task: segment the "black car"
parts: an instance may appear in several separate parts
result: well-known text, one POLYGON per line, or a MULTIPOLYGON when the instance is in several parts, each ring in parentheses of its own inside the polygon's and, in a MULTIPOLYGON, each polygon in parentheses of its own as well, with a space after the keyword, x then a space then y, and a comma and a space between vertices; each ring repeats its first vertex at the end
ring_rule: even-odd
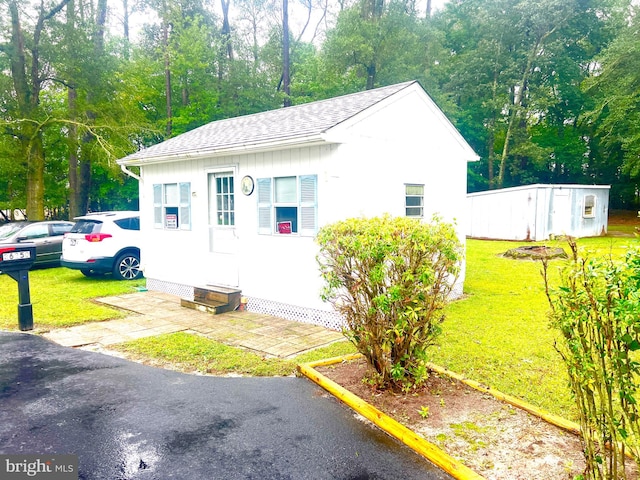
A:
POLYGON ((31 242, 35 244, 36 248, 36 259, 34 265, 39 266, 47 265, 50 266, 59 266, 62 252, 62 242, 64 234, 70 231, 74 224, 73 222, 61 221, 52 221, 30 222, 13 222, 0 225, 0 245, 10 243, 31 242))

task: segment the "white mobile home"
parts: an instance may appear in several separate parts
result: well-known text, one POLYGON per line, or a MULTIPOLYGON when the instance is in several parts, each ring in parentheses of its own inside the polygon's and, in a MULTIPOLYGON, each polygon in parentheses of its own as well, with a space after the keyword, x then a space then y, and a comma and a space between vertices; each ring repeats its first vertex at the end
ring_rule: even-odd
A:
POLYGON ((494 239, 530 241, 544 241, 553 236, 566 235, 576 237, 598 236, 606 233, 608 222, 608 206, 610 186, 589 185, 536 184, 524 186, 472 193, 467 196, 467 235, 471 237, 494 239))
POLYGON ((144 238, 141 257, 148 288, 192 298, 195 286, 215 285, 238 288, 249 301, 247 309, 305 322, 338 327, 340 320, 318 296, 322 285, 316 262, 317 247, 313 238, 321 226, 349 217, 389 215, 408 215, 428 219, 437 212, 447 221, 457 220, 460 238, 464 238, 467 163, 478 157, 417 82, 408 82, 336 98, 235 118, 213 122, 119 160, 123 170, 139 165, 141 228, 144 238))

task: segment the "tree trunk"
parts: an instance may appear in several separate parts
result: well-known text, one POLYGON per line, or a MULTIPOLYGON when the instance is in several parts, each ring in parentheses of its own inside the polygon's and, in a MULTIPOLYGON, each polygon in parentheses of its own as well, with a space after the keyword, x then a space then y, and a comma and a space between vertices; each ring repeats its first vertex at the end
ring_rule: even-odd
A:
MULTIPOLYGON (((76 198, 77 200, 77 208, 80 215, 85 214, 88 210, 91 185, 91 156, 89 144, 95 140, 94 134, 88 133, 82 137, 83 146, 78 164, 78 173, 76 198)), ((93 38, 93 48, 96 58, 101 58, 104 53, 104 39, 107 8, 107 0, 99 0, 97 7, 95 21, 95 32, 93 38)), ((85 112, 89 123, 95 123, 97 116, 95 111, 90 108, 85 112)), ((87 102, 90 107, 93 100, 92 91, 87 91, 87 102)))
POLYGON ((44 202, 44 174, 45 160, 41 129, 42 125, 38 117, 39 97, 42 79, 39 61, 39 40, 46 21, 56 15, 71 0, 63 0, 46 13, 42 4, 30 44, 31 58, 31 68, 27 68, 25 40, 21 24, 16 0, 9 0, 9 12, 11 20, 11 33, 10 46, 7 50, 10 58, 10 67, 20 118, 29 122, 23 122, 17 134, 21 144, 21 151, 27 167, 26 206, 27 217, 31 220, 41 220, 45 219, 44 202))
POLYGON ((289 42, 289 30, 288 7, 288 0, 283 0, 283 44, 282 42, 283 50, 283 73, 282 77, 283 81, 283 91, 285 95, 284 100, 284 107, 291 106, 290 89, 290 60, 289 53, 290 55, 289 42))
POLYGON ((500 158, 499 170, 497 179, 496 180, 496 188, 502 188, 504 183, 504 176, 506 168, 507 158, 510 152, 509 146, 513 132, 515 121, 519 111, 519 106, 514 103, 511 108, 509 117, 509 121, 504 141, 503 149, 500 158))
POLYGON ((370 90, 375 88, 376 71, 376 67, 375 64, 374 64, 367 66, 367 71, 366 90, 370 90))
MULTIPOLYGON (((487 143, 488 171, 488 183, 489 189, 495 188, 495 174, 494 170, 495 154, 495 130, 499 113, 495 111, 495 106, 499 103, 497 99, 498 85, 500 73, 500 68, 494 68, 493 73, 492 95, 491 99, 492 101, 491 116, 488 127, 489 135, 487 143)), ((495 49, 496 53, 496 57, 498 57, 501 51, 501 45, 499 42, 495 49)), ((498 64, 497 59, 495 64, 498 64)))
POLYGON ((255 17, 252 20, 252 38, 253 42, 252 46, 253 62, 253 72, 255 76, 258 70, 259 60, 259 52, 258 27, 258 23, 255 17))
POLYGON ((98 8, 96 14, 95 27, 94 46, 94 50, 97 54, 101 55, 104 51, 104 41, 105 27, 107 15, 107 0, 98 0, 98 8))
POLYGON ((540 50, 543 46, 546 39, 557 29, 557 25, 540 36, 534 43, 533 47, 529 53, 526 65, 523 71, 519 91, 514 87, 514 100, 510 111, 509 120, 502 153, 500 160, 499 172, 497 180, 497 187, 500 188, 504 185, 504 177, 508 155, 510 154, 510 143, 513 136, 517 118, 522 110, 522 103, 527 91, 529 78, 532 72, 533 67, 533 63, 540 50))
POLYGON ((230 61, 234 58, 233 49, 231 38, 231 32, 229 18, 229 12, 230 0, 221 0, 221 5, 223 16, 222 26, 221 33, 223 39, 225 43, 227 57, 230 61))
POLYGON ((310 23, 312 14, 313 12, 313 2, 311 1, 304 1, 302 2, 306 9, 306 18, 305 23, 302 28, 297 38, 296 39, 295 43, 299 43, 304 35, 304 34, 310 23))
POLYGON ((10 50, 11 64, 11 72, 15 91, 19 107, 19 114, 23 117, 30 113, 28 108, 31 103, 26 71, 27 67, 26 62, 24 38, 20 22, 17 5, 15 0, 13 0, 9 5, 11 16, 11 24, 12 28, 11 37, 11 43, 12 49, 10 50))
POLYGON ((172 109, 171 86, 170 56, 169 53, 169 28, 166 9, 166 5, 165 8, 164 17, 162 26, 163 42, 164 56, 165 78, 166 111, 167 120, 166 129, 166 138, 170 138, 172 131, 172 109))
POLYGON ((81 214, 86 214, 89 210, 90 193, 91 181, 91 162, 87 158, 91 157, 88 155, 84 155, 79 164, 79 171, 80 175, 79 180, 80 192, 78 201, 81 214))
POLYGON ((128 61, 130 57, 130 43, 129 20, 129 15, 128 0, 122 0, 123 10, 123 33, 125 41, 124 44, 124 51, 123 53, 124 59, 128 61))
POLYGON ((494 153, 495 145, 495 118, 492 118, 488 126, 488 131, 489 133, 487 141, 487 150, 488 184, 490 190, 494 188, 494 173, 495 151, 494 153))
MULTIPOLYGON (((313 35, 309 41, 309 43, 314 43, 315 40, 318 34, 318 31, 322 23, 325 22, 327 16, 328 8, 328 0, 324 0, 324 6, 323 4, 322 14, 318 20, 315 26, 313 35)), ((299 41, 300 41, 302 36, 301 34, 298 40, 299 41)))
POLYGON ((44 203, 44 168, 45 164, 44 151, 42 141, 41 132, 38 127, 33 133, 33 137, 29 139, 31 141, 23 141, 23 149, 27 157, 27 203, 26 208, 27 218, 32 221, 39 221, 45 219, 44 203))
POLYGON ((510 153, 510 145, 511 139, 514 133, 516 122, 520 112, 522 103, 525 96, 528 83, 528 79, 532 68, 533 61, 541 44, 537 42, 527 59, 527 63, 523 71, 522 78, 518 89, 518 85, 514 86, 513 101, 509 115, 509 120, 504 142, 503 150, 500 159, 499 171, 496 183, 497 188, 502 188, 504 184, 504 176, 506 168, 507 159, 510 153))
POLYGON ((69 130, 67 140, 69 151, 69 155, 68 180, 69 184, 68 193, 69 217, 70 219, 82 214, 80 207, 79 196, 80 188, 78 180, 78 166, 79 162, 78 155, 78 138, 77 127, 74 122, 76 118, 76 105, 77 93, 74 88, 68 88, 67 96, 68 100, 69 117, 72 122, 69 126, 69 130))
MULTIPOLYGON (((77 90, 70 85, 67 89, 68 116, 70 121, 68 128, 67 143, 69 152, 68 165, 68 179, 69 185, 67 195, 69 214, 69 218, 71 219, 81 214, 79 203, 78 162, 78 131, 76 123, 77 117, 77 90)), ((67 10, 67 30, 71 32, 75 29, 75 1, 71 0, 68 5, 67 10)), ((70 78, 68 83, 73 84, 75 79, 70 78)))
MULTIPOLYGON (((20 140, 22 157, 25 161, 27 170, 26 201, 26 213, 29 220, 44 220, 43 190, 44 154, 40 139, 41 131, 31 122, 23 123, 19 130, 18 135, 20 140)), ((22 119, 34 119, 39 99, 32 96, 39 93, 39 87, 32 84, 32 88, 29 87, 25 49, 25 42, 16 1, 12 0, 9 5, 11 17, 11 72, 19 110, 19 114, 22 119)), ((31 76, 37 69, 37 44, 34 40, 31 76)), ((36 75, 32 83, 38 83, 40 78, 36 75)))

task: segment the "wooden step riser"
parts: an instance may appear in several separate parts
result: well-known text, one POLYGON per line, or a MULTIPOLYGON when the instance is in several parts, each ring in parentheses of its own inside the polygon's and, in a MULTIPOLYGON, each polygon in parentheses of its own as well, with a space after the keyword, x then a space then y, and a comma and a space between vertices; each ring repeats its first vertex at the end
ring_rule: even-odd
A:
POLYGON ((214 286, 208 286, 206 287, 194 287, 194 292, 201 293, 205 294, 209 292, 214 292, 224 294, 241 294, 241 289, 235 289, 226 287, 214 286))
POLYGON ((209 290, 201 288, 194 288, 194 299, 199 302, 210 305, 215 306, 216 303, 227 303, 233 305, 239 305, 241 296, 241 292, 238 290, 217 291, 219 290, 209 290))
POLYGON ((232 305, 228 304, 219 304, 215 306, 200 303, 200 302, 183 299, 181 299, 181 306, 206 313, 213 314, 213 315, 233 311, 237 308, 232 305))
POLYGON ((228 312, 236 310, 239 306, 241 302, 241 290, 224 287, 194 287, 194 300, 189 300, 181 299, 182 306, 213 314, 228 312))
POLYGON ((241 295, 239 294, 226 294, 217 292, 213 292, 199 293, 194 292, 194 299, 200 302, 205 303, 209 303, 213 304, 217 302, 220 303, 234 303, 239 302, 241 295))

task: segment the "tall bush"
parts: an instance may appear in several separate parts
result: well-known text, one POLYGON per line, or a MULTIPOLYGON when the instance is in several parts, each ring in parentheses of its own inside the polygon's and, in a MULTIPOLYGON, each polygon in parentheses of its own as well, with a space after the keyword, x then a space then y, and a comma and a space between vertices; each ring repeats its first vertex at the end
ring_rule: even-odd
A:
POLYGON ((385 216, 371 219, 349 219, 322 228, 317 237, 320 248, 318 261, 325 284, 322 294, 324 300, 329 301, 346 320, 345 335, 365 358, 375 371, 374 381, 380 388, 397 387, 407 389, 424 381, 428 376, 426 365, 428 347, 432 345, 440 331, 440 324, 444 318, 443 310, 458 274, 463 250, 452 225, 443 222, 436 216, 427 224, 411 218, 385 216))
POLYGON ((569 245, 573 254, 572 259, 562 270, 559 288, 552 289, 549 284, 548 265, 544 262, 544 273, 547 296, 551 307, 551 323, 562 335, 556 346, 566 365, 572 390, 579 412, 586 464, 585 479, 626 479, 625 456, 630 455, 638 465, 640 458, 640 413, 638 405, 640 332, 640 253, 637 249, 628 251, 624 261, 596 258, 580 258, 575 241, 570 240, 569 245))

